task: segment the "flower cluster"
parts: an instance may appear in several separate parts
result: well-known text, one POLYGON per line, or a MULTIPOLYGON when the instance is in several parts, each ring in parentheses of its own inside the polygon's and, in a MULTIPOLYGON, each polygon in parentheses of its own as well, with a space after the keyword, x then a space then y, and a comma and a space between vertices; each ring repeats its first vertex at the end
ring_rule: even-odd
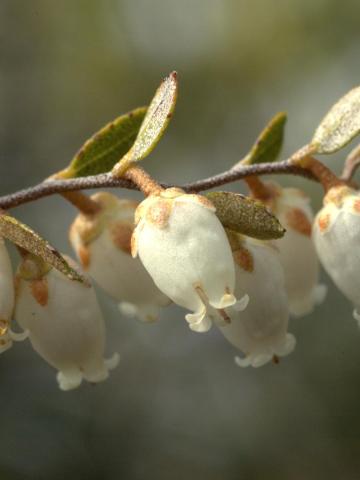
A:
POLYGON ((0 353, 8 350, 14 342, 29 339, 35 351, 58 371, 57 378, 61 390, 77 388, 84 380, 93 383, 104 381, 120 359, 117 354, 105 359, 105 323, 98 304, 92 281, 117 302, 122 313, 145 322, 155 322, 159 317, 161 309, 172 302, 186 310, 185 318, 191 331, 203 333, 215 325, 224 337, 241 352, 234 359, 239 367, 259 367, 291 353, 296 345, 295 337, 288 332, 289 318, 307 315, 325 299, 326 289, 319 281, 319 260, 337 286, 354 305, 354 316, 360 324, 360 257, 357 243, 360 232, 360 192, 354 189, 352 177, 360 162, 360 145, 347 156, 341 179, 312 155, 326 155, 340 150, 360 133, 360 87, 354 88, 334 104, 315 131, 310 142, 298 150, 288 160, 276 161, 283 142, 286 114, 280 112, 271 119, 250 150, 233 168, 214 176, 188 184, 183 188, 165 188, 136 164, 152 152, 167 128, 176 104, 178 83, 176 72, 171 72, 161 83, 148 107, 137 108, 107 124, 86 141, 67 167, 39 185, 2 197, 0 213, 0 353), (70 229, 70 241, 86 277, 73 260, 65 258, 36 233, 3 210, 51 193, 60 193, 80 210, 70 229), (259 176, 267 173, 294 173, 317 180, 325 189, 324 206, 314 219, 309 200, 301 190, 259 180, 259 176), (101 191, 90 198, 78 189, 116 186, 139 189, 146 197, 140 204, 101 191), (206 197, 196 193, 244 178, 249 187, 252 198, 230 192, 217 192, 206 197), (23 258, 14 278, 8 253, 2 237, 15 243, 23 258))
MULTIPOLYGON (((254 239, 224 228, 217 215, 214 205, 204 196, 186 193, 178 188, 161 189, 152 193, 139 204, 104 192, 97 193, 91 197, 98 207, 95 212, 78 214, 70 229, 70 241, 88 277, 85 283, 71 280, 37 256, 23 251, 23 258, 13 281, 12 267, 3 239, 0 243, 0 351, 8 350, 14 341, 29 339, 35 351, 58 371, 57 380, 61 389, 68 390, 78 387, 83 380, 93 383, 103 381, 118 362, 118 353, 105 360, 105 324, 90 277, 119 304, 121 312, 147 322, 157 321, 161 308, 173 302, 189 311, 185 316, 191 330, 206 333, 214 323, 226 339, 241 352, 234 359, 239 367, 259 367, 271 361, 276 363, 294 350, 296 339, 288 330, 290 315, 301 316, 310 312, 325 297, 325 288, 318 283, 319 269, 317 255, 338 286, 355 305, 355 317, 360 321, 360 305, 358 299, 358 258, 346 254, 353 247, 360 229, 360 194, 344 184, 330 189, 324 200, 325 206, 316 217, 312 234, 313 215, 308 200, 300 190, 267 183, 266 187, 267 197, 262 200, 278 217, 287 230, 283 238, 270 241, 254 239), (11 325, 12 318, 23 331, 16 334, 11 325)), ((74 269, 80 269, 72 259, 66 259, 74 269)))

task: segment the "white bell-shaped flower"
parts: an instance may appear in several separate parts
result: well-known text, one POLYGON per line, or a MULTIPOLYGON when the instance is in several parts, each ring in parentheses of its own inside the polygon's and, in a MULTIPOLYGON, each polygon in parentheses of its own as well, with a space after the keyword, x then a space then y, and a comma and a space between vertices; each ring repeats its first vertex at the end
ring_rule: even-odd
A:
POLYGON ((120 310, 126 315, 135 316, 144 321, 152 322, 158 319, 160 308, 169 304, 170 300, 159 290, 139 259, 133 259, 131 255, 131 238, 134 228, 134 218, 137 202, 121 199, 109 193, 99 192, 90 197, 100 205, 100 209, 98 213, 92 215, 78 214, 70 229, 70 241, 85 271, 98 283, 101 288, 119 303, 120 310))
POLYGON ((273 183, 266 184, 271 194, 267 204, 286 230, 286 234, 275 242, 279 249, 281 262, 283 266, 285 275, 285 285, 289 301, 290 313, 295 316, 302 316, 312 312, 315 306, 323 302, 326 295, 326 286, 319 283, 319 262, 311 236, 313 217, 310 200, 303 191, 295 188, 283 188, 273 183))
POLYGON ((230 343, 240 349, 244 356, 241 358, 237 356, 235 360, 238 365, 244 367, 250 366, 259 367, 272 360, 277 362, 279 357, 287 355, 292 352, 296 344, 295 337, 287 332, 289 316, 289 307, 284 282, 284 275, 277 248, 271 244, 245 237, 240 237, 232 233, 229 237, 232 245, 234 258, 236 266, 236 284, 235 295, 240 296, 247 292, 250 298, 247 308, 240 313, 227 309, 232 321, 227 326, 219 326, 220 330, 230 343))
POLYGON ((105 343, 105 327, 103 318, 92 286, 69 280, 65 275, 50 267, 38 258, 28 254, 23 261, 18 270, 16 277, 16 295, 15 318, 20 326, 29 332, 29 337, 33 348, 51 365, 58 370, 57 379, 61 390, 68 390, 78 387, 84 379, 92 383, 96 383, 105 380, 108 376, 108 370, 114 368, 118 362, 118 355, 114 354, 110 361, 103 358, 105 343))
POLYGON ((20 341, 25 339, 28 333, 15 333, 11 328, 11 322, 14 306, 14 281, 12 267, 5 243, 2 237, 0 237, 0 353, 1 353, 9 349, 12 345, 13 341, 20 341))
MULTIPOLYGON (((134 257, 138 254, 143 264, 160 290, 177 304, 194 312, 185 316, 191 329, 198 332, 207 331, 211 326, 211 318, 213 317, 222 322, 230 321, 224 309, 236 303, 234 292, 235 277, 234 264, 230 247, 225 231, 215 214, 215 208, 204 196, 188 194, 178 188, 170 188, 155 195, 151 195, 140 204, 136 212, 136 227, 132 240, 132 252, 134 257)), ((245 308, 247 301, 247 295, 237 305, 238 309, 245 308)))
POLYGON ((324 198, 324 206, 318 213, 314 222, 313 237, 320 260, 323 266, 341 292, 354 304, 354 317, 360 322, 360 248, 359 244, 360 234, 360 192, 346 186, 338 186, 331 189, 324 198))

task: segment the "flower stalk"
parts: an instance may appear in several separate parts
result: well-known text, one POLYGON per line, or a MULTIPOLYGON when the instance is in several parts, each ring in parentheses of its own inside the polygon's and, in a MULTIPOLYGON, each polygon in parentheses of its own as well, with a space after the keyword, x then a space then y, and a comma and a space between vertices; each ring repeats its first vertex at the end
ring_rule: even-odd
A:
POLYGON ((97 213, 101 209, 100 205, 84 193, 80 191, 72 191, 68 192, 64 192, 60 194, 82 213, 88 215, 93 215, 97 213))
POLYGON ((131 180, 147 197, 151 194, 158 194, 165 189, 149 175, 146 171, 141 168, 137 166, 133 165, 126 170, 122 175, 126 179, 131 180))
POLYGON ((325 193, 326 193, 332 188, 336 186, 345 185, 346 183, 345 181, 339 178, 326 166, 321 162, 311 156, 304 156, 298 160, 295 158, 293 163, 298 164, 312 173, 317 179, 321 184, 324 189, 325 193))

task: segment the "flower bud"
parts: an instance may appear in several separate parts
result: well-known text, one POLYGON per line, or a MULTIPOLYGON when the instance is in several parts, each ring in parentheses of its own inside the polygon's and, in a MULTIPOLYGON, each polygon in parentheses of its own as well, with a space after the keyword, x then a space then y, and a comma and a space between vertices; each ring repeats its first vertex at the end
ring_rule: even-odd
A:
MULTIPOLYGON (((223 322, 228 320, 224 309, 236 303, 234 293, 235 271, 230 247, 224 229, 215 214, 215 209, 211 202, 199 195, 187 194, 178 188, 170 188, 158 194, 151 195, 141 203, 137 209, 135 220, 137 226, 132 239, 132 253, 134 257, 138 254, 143 264, 160 290, 177 304, 194 312, 185 316, 191 329, 198 332, 207 331, 211 326, 211 318, 215 317, 219 321, 223 322)), ((246 296, 238 308, 244 307, 247 300, 246 296)))
POLYGON ((58 271, 50 267, 39 258, 29 254, 24 259, 18 270, 16 277, 16 294, 15 317, 20 326, 29 331, 29 337, 33 347, 50 365, 59 370, 57 378, 61 390, 68 390, 78 387, 84 379, 95 384, 108 378, 108 370, 114 368, 119 361, 116 353, 109 361, 103 358, 105 343, 105 324, 96 297, 93 287, 76 281, 72 281, 58 271))
POLYGON ((360 322, 360 260, 359 251, 360 217, 360 192, 346 186, 338 186, 330 189, 324 198, 324 206, 318 213, 314 222, 313 235, 314 242, 322 265, 339 289, 354 305, 354 317, 360 322))
POLYGON ((120 309, 125 315, 135 316, 144 321, 154 321, 158 319, 160 308, 169 304, 170 300, 157 288, 151 277, 145 269, 139 259, 133 259, 131 255, 131 238, 134 228, 134 216, 137 203, 129 200, 124 200, 104 191, 91 196, 101 207, 99 212, 93 215, 78 214, 70 229, 70 240, 74 249, 84 268, 106 293, 119 302, 120 309))
POLYGON ((318 283, 319 277, 319 264, 314 244, 311 237, 313 214, 308 197, 301 190, 294 188, 283 188, 276 184, 270 183, 266 185, 271 193, 269 200, 266 203, 279 220, 286 230, 284 237, 275 241, 280 253, 280 260, 283 266, 285 275, 285 285, 289 301, 290 313, 295 316, 303 316, 313 311, 315 305, 321 304, 326 295, 326 286, 318 283))
POLYGON ((227 310, 232 319, 231 323, 225 326, 218 326, 227 340, 243 352, 244 358, 235 357, 236 363, 240 366, 245 367, 250 366, 259 367, 272 360, 277 361, 278 357, 285 356, 292 352, 296 343, 295 337, 287 332, 289 313, 288 301, 284 283, 284 276, 277 249, 270 243, 261 242, 257 240, 239 236, 233 233, 229 237, 232 244, 236 274, 236 285, 235 294, 240 297, 245 291, 249 294, 250 300, 246 309, 239 313, 233 312, 231 308, 227 310))
POLYGON ((16 333, 11 330, 10 325, 14 307, 14 283, 11 263, 4 240, 0 236, 0 353, 1 353, 9 349, 12 345, 13 341, 20 341, 25 339, 28 333, 16 333))

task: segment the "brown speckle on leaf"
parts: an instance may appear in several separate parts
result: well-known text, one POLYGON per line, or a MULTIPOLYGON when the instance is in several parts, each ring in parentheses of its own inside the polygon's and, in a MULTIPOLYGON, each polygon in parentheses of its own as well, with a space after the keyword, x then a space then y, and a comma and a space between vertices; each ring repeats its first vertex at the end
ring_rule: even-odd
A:
POLYGON ((37 302, 39 305, 43 306, 43 307, 47 305, 48 301, 48 286, 46 278, 43 278, 39 280, 32 280, 30 283, 31 292, 33 297, 37 302))
POLYGON ((291 228, 301 234, 307 236, 311 236, 312 227, 311 223, 305 213, 300 209, 296 208, 292 208, 287 211, 286 216, 286 220, 290 228, 291 228))

